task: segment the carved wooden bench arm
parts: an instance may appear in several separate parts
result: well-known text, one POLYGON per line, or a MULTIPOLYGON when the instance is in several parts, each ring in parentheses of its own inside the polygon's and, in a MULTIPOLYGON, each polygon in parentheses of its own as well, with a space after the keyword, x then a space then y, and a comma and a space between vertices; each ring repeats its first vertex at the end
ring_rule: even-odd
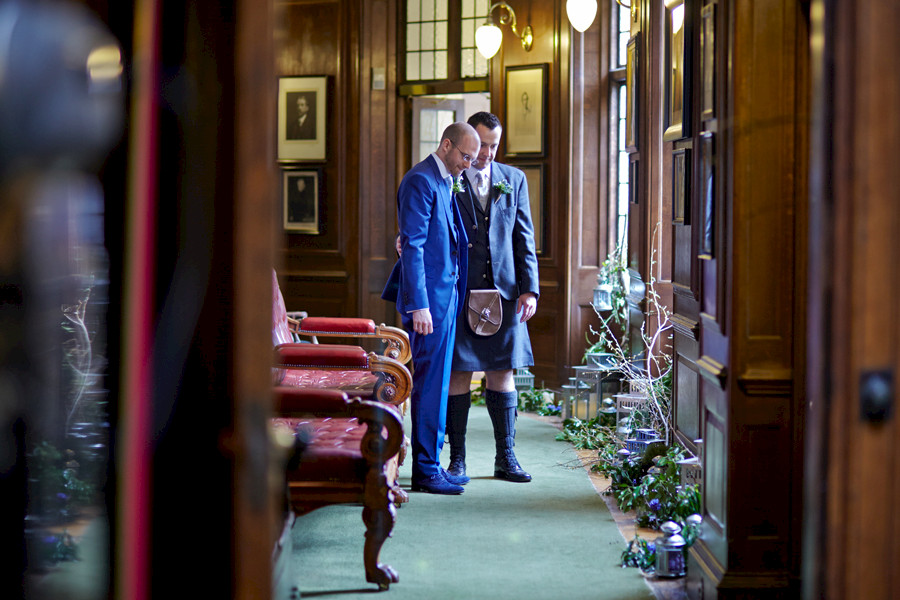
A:
POLYGON ((402 364, 406 364, 411 356, 410 344, 408 334, 400 328, 388 326, 384 324, 378 325, 371 319, 359 318, 327 317, 308 317, 301 319, 292 318, 289 314, 288 325, 291 332, 299 336, 309 337, 315 339, 319 337, 348 337, 381 339, 387 346, 383 355, 398 361, 402 364))
POLYGON ((412 387, 411 375, 404 365, 394 359, 371 352, 367 353, 361 347, 355 346, 320 344, 282 344, 275 347, 275 367, 282 369, 305 369, 323 371, 367 371, 376 375, 378 379, 373 390, 374 399, 395 406, 401 406, 409 397, 412 387))

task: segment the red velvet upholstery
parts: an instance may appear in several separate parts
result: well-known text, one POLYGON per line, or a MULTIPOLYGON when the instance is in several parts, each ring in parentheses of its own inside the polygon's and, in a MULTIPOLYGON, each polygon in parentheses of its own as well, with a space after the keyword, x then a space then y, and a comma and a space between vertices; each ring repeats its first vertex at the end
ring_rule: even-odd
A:
POLYGON ((283 368, 302 367, 325 369, 329 368, 347 370, 358 369, 367 371, 370 367, 367 353, 361 347, 353 346, 326 344, 292 344, 283 344, 276 347, 276 365, 283 368))
POLYGON ((305 317, 300 323, 300 330, 305 333, 311 334, 342 333, 352 333, 370 335, 374 335, 376 331, 375 323, 372 319, 354 318, 308 317, 305 317))

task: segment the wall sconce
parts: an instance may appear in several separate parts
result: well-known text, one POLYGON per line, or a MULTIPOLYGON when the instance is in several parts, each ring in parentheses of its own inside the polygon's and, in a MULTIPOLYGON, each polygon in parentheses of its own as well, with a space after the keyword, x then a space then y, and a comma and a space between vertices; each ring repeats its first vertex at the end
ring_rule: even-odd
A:
POLYGON ((597 11, 597 4, 596 0, 567 0, 566 9, 568 18, 573 28, 580 32, 586 31, 593 22, 597 11))
POLYGON ((512 8, 505 2, 498 2, 491 5, 486 22, 475 31, 475 39, 477 50, 487 59, 491 59, 499 50, 502 40, 502 32, 498 26, 494 24, 491 15, 496 8, 506 9, 506 14, 500 16, 500 23, 509 25, 513 33, 520 38, 524 49, 530 52, 533 42, 533 32, 531 26, 526 26, 520 35, 516 28, 516 17, 512 8))

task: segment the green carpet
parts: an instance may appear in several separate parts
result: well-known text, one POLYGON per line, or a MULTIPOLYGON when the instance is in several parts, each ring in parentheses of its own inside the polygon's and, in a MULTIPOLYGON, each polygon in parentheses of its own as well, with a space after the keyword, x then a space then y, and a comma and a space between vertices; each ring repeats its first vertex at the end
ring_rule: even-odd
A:
MULTIPOLYGON (((467 467, 471 480, 462 496, 441 496, 410 492, 410 501, 399 509, 393 535, 384 545, 380 560, 394 567, 401 580, 383 594, 393 599, 535 600, 544 599, 650 599, 654 597, 637 569, 623 569, 617 565, 625 544, 603 500, 597 495, 584 469, 571 467, 576 457, 570 444, 554 441, 557 430, 551 425, 524 416, 518 419, 516 452, 521 464, 535 479, 522 485, 493 479, 494 444, 490 420, 484 407, 472 407, 469 422, 467 467)), ((294 560, 291 566, 301 597, 370 598, 378 587, 365 582, 362 555, 364 530, 360 506, 329 506, 299 518, 293 528, 294 560)), ((401 483, 408 490, 412 464, 410 457, 401 469, 401 483)), ((442 463, 446 466, 449 447, 445 445, 442 463)))

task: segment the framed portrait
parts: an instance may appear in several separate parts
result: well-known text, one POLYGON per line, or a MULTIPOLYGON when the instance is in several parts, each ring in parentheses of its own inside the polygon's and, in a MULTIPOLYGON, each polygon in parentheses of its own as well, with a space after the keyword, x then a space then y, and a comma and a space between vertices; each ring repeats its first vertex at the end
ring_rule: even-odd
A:
POLYGON ((527 183, 530 203, 530 209, 534 230, 535 251, 539 256, 544 253, 545 228, 544 210, 544 190, 543 165, 537 164, 535 165, 517 165, 525 174, 527 183))
POLYGON ((636 151, 638 135, 639 81, 638 72, 639 60, 640 34, 638 33, 627 42, 626 51, 626 101, 625 146, 626 151, 636 151))
POLYGON ((699 258, 708 260, 714 257, 715 245, 715 174, 714 133, 707 131, 700 133, 700 184, 701 214, 700 251, 699 258))
POLYGON ((681 148, 673 152, 672 198, 673 214, 673 224, 688 224, 690 211, 690 150, 686 148, 681 148))
POLYGON ((507 155, 528 155, 541 156, 544 152, 546 94, 545 89, 547 80, 548 64, 507 67, 505 74, 506 104, 506 127, 504 133, 507 155))
POLYGON ((323 161, 326 157, 327 92, 327 77, 283 77, 279 79, 278 101, 277 138, 278 142, 277 157, 279 161, 323 161))
POLYGON ((283 222, 284 230, 292 233, 319 234, 319 199, 321 184, 321 169, 293 169, 287 168, 282 170, 283 222))
POLYGON ((666 12, 666 90, 666 129, 662 138, 666 141, 676 140, 688 136, 690 131, 689 125, 690 111, 689 97, 691 88, 689 71, 686 67, 690 66, 690 13, 685 4, 686 0, 665 0, 666 12))
POLYGON ((703 7, 701 14, 700 49, 701 71, 701 97, 700 101, 701 119, 705 121, 715 118, 715 1, 703 7))

